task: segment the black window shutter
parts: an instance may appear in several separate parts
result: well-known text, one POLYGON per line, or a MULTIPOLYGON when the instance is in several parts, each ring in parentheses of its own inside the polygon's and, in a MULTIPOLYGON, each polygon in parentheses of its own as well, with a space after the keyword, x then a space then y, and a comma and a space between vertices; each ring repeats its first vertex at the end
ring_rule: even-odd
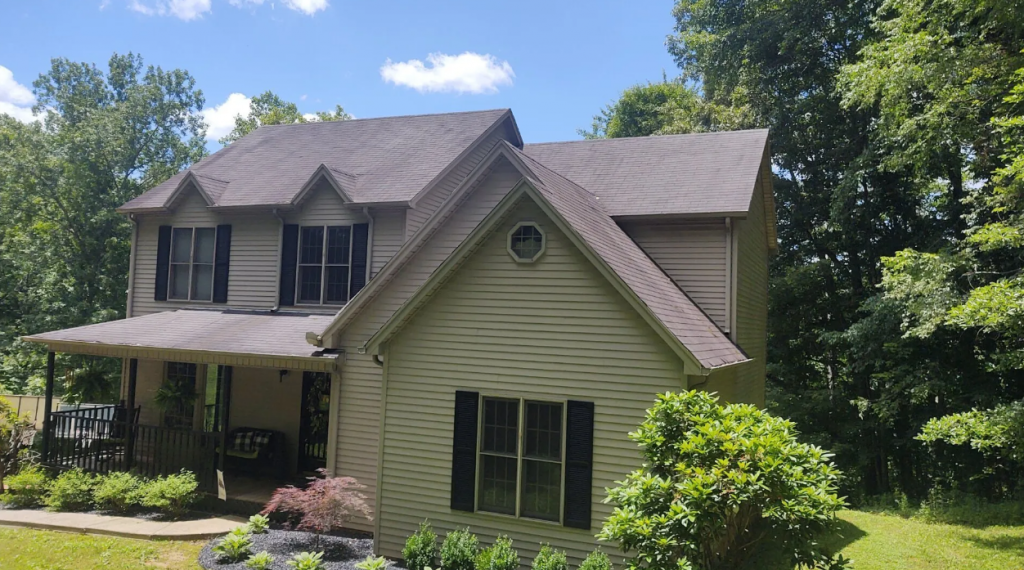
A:
POLYGON ((368 245, 368 224, 354 224, 352 227, 352 241, 351 278, 351 286, 349 298, 353 297, 365 286, 367 277, 368 245))
POLYGON ((476 456, 479 397, 478 392, 456 391, 455 396, 453 447, 450 506, 452 510, 467 511, 474 512, 475 502, 476 456))
POLYGON ((212 301, 215 303, 227 303, 228 297, 228 285, 230 258, 231 240, 231 225, 218 225, 216 229, 215 262, 213 281, 213 296, 212 301))
POLYGON ((154 300, 159 301, 167 301, 167 295, 172 226, 160 226, 158 236, 158 246, 156 268, 154 296, 154 300))
POLYGON ((294 306, 298 248, 299 226, 287 223, 284 227, 282 247, 279 295, 279 306, 294 306))
POLYGON ((591 525, 593 440, 594 422, 594 402, 567 401, 566 466, 564 508, 564 526, 573 528, 590 529, 591 525))

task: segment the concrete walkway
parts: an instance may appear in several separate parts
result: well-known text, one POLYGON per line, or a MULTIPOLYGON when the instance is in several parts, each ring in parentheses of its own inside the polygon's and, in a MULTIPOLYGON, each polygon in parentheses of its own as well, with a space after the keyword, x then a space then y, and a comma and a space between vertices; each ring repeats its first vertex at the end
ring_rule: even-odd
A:
POLYGON ((129 517, 110 516, 87 513, 58 513, 39 510, 16 510, 0 509, 0 526, 15 526, 19 527, 131 538, 158 540, 205 540, 225 534, 234 528, 246 524, 246 520, 238 517, 228 516, 186 521, 152 521, 129 517))

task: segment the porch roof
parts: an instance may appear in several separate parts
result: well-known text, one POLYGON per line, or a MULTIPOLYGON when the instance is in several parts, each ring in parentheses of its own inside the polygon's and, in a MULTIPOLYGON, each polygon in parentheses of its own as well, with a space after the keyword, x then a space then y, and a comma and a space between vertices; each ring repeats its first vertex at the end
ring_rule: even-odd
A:
POLYGON ((207 310, 182 309, 27 336, 23 340, 50 345, 51 349, 66 352, 127 357, 160 357, 157 353, 178 353, 195 355, 190 360, 212 361, 209 357, 213 355, 227 355, 259 360, 261 365, 277 365, 272 362, 282 359, 320 362, 320 366, 331 364, 338 355, 310 345, 305 339, 306 332, 323 330, 332 321, 332 316, 294 313, 271 313, 233 310, 207 310))

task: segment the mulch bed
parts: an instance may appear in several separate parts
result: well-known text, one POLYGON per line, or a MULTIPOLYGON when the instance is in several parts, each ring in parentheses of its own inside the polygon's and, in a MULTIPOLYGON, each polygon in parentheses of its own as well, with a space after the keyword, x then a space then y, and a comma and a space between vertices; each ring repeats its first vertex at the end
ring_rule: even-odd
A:
MULTIPOLYGON (((293 556, 301 552, 312 552, 318 550, 324 552, 324 565, 327 570, 355 570, 355 564, 373 554, 373 540, 364 534, 334 535, 321 535, 319 549, 314 549, 315 535, 307 532, 271 529, 266 534, 253 534, 251 552, 255 554, 264 550, 271 554, 275 559, 270 568, 277 570, 290 570, 286 563, 293 556)), ((199 555, 199 564, 204 568, 210 570, 247 570, 243 562, 224 564, 217 562, 212 548, 221 538, 215 538, 205 545, 199 555)), ((404 570, 401 566, 392 564, 388 570, 404 570)))

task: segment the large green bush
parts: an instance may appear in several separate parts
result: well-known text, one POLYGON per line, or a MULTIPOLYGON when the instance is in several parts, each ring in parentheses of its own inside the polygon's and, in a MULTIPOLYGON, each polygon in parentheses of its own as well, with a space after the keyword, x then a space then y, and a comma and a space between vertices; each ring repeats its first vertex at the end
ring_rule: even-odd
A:
POLYGON ((792 556, 794 563, 815 567, 829 567, 832 559, 817 549, 816 537, 834 526, 836 510, 845 504, 836 494, 839 473, 830 460, 831 455, 814 446, 798 442, 793 422, 772 416, 748 404, 719 405, 717 398, 701 391, 661 394, 641 425, 629 437, 641 447, 645 464, 610 490, 607 500, 617 506, 598 535, 601 540, 614 541, 630 556, 629 568, 655 570, 713 570, 736 567, 761 541, 773 540, 792 556))
POLYGON ((158 509, 174 517, 182 516, 200 497, 197 491, 198 483, 194 474, 183 469, 179 474, 171 475, 151 480, 143 484, 139 492, 141 497, 140 501, 143 506, 158 509))
POLYGON ((93 491, 93 499, 98 509, 124 513, 140 503, 140 490, 143 484, 142 480, 133 474, 125 472, 113 472, 98 478, 93 491))
POLYGON ((0 493, 0 504, 14 508, 29 508, 41 506, 48 489, 49 481, 47 474, 40 466, 23 464, 18 473, 7 477, 5 483, 7 487, 6 492, 0 493))
POLYGON ((96 476, 76 468, 65 472, 61 474, 49 484, 48 490, 44 503, 49 510, 62 512, 87 510, 93 506, 93 491, 97 480, 96 476))

